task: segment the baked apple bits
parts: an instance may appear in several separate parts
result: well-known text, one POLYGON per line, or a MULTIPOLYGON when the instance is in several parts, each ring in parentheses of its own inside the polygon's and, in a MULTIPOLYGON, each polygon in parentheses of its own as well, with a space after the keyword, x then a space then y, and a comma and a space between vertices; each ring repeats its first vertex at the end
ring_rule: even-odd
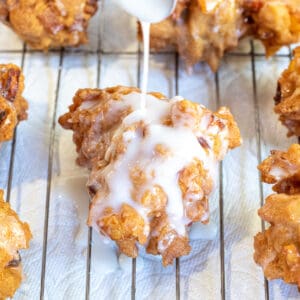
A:
POLYGON ((163 266, 171 264, 176 257, 187 255, 190 251, 188 227, 194 222, 208 223, 209 217, 208 198, 214 185, 217 162, 223 158, 227 151, 240 145, 241 141, 239 129, 228 109, 223 107, 214 113, 200 105, 179 97, 168 99, 160 93, 141 94, 139 89, 129 87, 118 86, 104 89, 82 89, 77 92, 68 113, 60 117, 59 122, 64 128, 73 130, 73 137, 78 154, 77 163, 91 170, 87 186, 92 200, 89 213, 88 224, 100 232, 103 236, 115 241, 122 253, 135 258, 138 254, 137 244, 143 245, 149 253, 162 256, 163 266), (145 109, 141 109, 141 97, 145 97, 145 109))

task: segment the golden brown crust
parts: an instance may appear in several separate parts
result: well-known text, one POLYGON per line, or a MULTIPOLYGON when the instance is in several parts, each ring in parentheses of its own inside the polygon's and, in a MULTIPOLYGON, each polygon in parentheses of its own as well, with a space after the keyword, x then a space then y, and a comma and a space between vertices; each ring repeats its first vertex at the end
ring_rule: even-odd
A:
POLYGON ((76 145, 76 149, 78 153, 77 163, 82 166, 86 166, 91 169, 94 164, 94 161, 99 161, 103 160, 106 149, 103 147, 111 137, 110 129, 112 129, 120 123, 122 118, 122 114, 126 114, 126 111, 122 111, 112 119, 108 119, 106 115, 108 107, 107 102, 112 99, 118 99, 121 95, 125 95, 134 91, 140 91, 136 88, 119 86, 105 89, 84 89, 78 90, 73 99, 73 103, 69 108, 69 112, 59 118, 59 123, 66 129, 71 129, 74 131, 73 140, 76 145), (99 107, 99 110, 93 110, 92 116, 90 112, 78 112, 78 107, 85 102, 93 102, 97 103, 100 98, 103 103, 103 107, 99 107), (92 142, 99 133, 98 130, 103 130, 107 132, 107 134, 102 134, 99 138, 99 142, 91 147, 92 142), (103 117, 97 125, 97 129, 93 127, 93 121, 99 113, 103 113, 103 117), (79 115, 87 113, 86 114, 85 122, 81 122, 79 119, 79 115))
POLYGON ((167 19, 157 24, 152 25, 151 30, 151 46, 154 50, 167 49, 171 47, 175 47, 188 64, 192 65, 200 61, 206 61, 214 71, 218 68, 219 62, 225 52, 237 46, 239 39, 247 35, 249 35, 262 41, 266 49, 267 55, 271 55, 277 51, 280 47, 300 41, 300 8, 297 0, 226 0, 222 1, 200 0, 190 0, 178 3, 177 7, 173 15, 167 19))
POLYGON ((19 121, 21 121, 27 118, 27 113, 26 111, 28 107, 26 100, 22 97, 22 93, 24 89, 24 77, 19 67, 15 65, 11 64, 0 64, 0 143, 8 140, 12 138, 15 128, 19 121))
MULTIPOLYGON (((119 247, 120 251, 131 257, 136 257, 138 253, 137 244, 145 246, 148 252, 157 255, 162 255, 163 264, 167 265, 172 263, 174 259, 190 252, 189 240, 186 232, 177 232, 169 219, 167 211, 168 198, 164 190, 159 184, 151 184, 151 178, 156 176, 152 173, 146 173, 137 161, 128 167, 129 178, 131 186, 130 194, 133 204, 123 203, 119 209, 108 206, 101 207, 102 199, 106 199, 110 191, 105 175, 102 170, 114 163, 127 149, 123 139, 123 135, 118 136, 117 132, 124 118, 132 112, 132 106, 123 105, 123 96, 133 92, 140 93, 140 89, 118 86, 101 90, 97 89, 91 89, 79 90, 73 99, 73 104, 69 107, 69 112, 59 118, 59 122, 64 128, 73 130, 73 139, 76 145, 78 156, 77 163, 92 170, 87 185, 92 199, 88 224, 92 226, 96 225, 101 233, 115 241, 119 247), (137 208, 141 207, 143 213, 137 208)), ((209 128, 214 128, 209 139, 210 146, 203 136, 198 140, 205 152, 211 151, 216 160, 221 160, 228 149, 236 147, 241 143, 239 130, 228 109, 222 108, 215 114, 202 106, 184 99, 174 102, 170 107, 170 111, 159 121, 165 126, 172 128, 179 126, 187 126, 197 132, 206 124, 205 130, 209 133, 209 128)), ((181 192, 185 217, 189 219, 190 223, 198 221, 205 223, 209 221, 208 197, 213 187, 213 178, 202 161, 191 158, 191 163, 185 166, 178 174, 177 182, 181 192)), ((159 143, 154 146, 153 159, 163 159, 173 154, 168 147, 159 143)), ((128 130, 142 132, 144 137, 147 136, 147 126, 141 121, 128 125, 128 130)), ((157 98, 166 103, 167 98, 159 93, 151 93, 157 98)))
POLYGON ((255 250, 254 257, 255 262, 263 268, 265 276, 269 279, 282 278, 285 282, 296 284, 300 287, 300 251, 299 244, 300 200, 300 184, 299 186, 300 162, 299 156, 300 152, 300 145, 294 144, 289 148, 287 152, 279 151, 272 151, 270 156, 260 164, 259 168, 262 174, 262 181, 269 183, 275 183, 274 189, 279 194, 273 194, 267 197, 265 204, 258 212, 259 216, 265 221, 270 222, 270 227, 263 232, 257 234, 254 239, 254 246, 255 250))
POLYGON ((97 0, 53 0, 49 1, 43 0, 20 0, 16 1, 8 0, 0 0, 0 20, 10 27, 33 48, 37 49, 46 50, 50 48, 66 47, 70 46, 73 47, 87 42, 87 36, 86 32, 89 20, 95 13, 97 9, 97 0))
POLYGON ((289 66, 282 74, 278 81, 277 92, 275 98, 275 106, 274 111, 279 115, 279 119, 288 129, 288 136, 297 135, 295 136, 300 136, 300 46, 294 50, 294 57, 289 66))
POLYGON ((244 0, 243 7, 243 14, 248 23, 248 34, 252 35, 263 43, 266 49, 267 56, 273 55, 277 51, 283 46, 292 44, 300 41, 300 6, 298 0, 244 0))
POLYGON ((10 208, 9 204, 4 202, 3 197, 3 191, 0 189, 0 299, 4 299, 8 297, 13 297, 16 290, 20 285, 22 280, 22 268, 18 250, 29 248, 29 242, 32 236, 28 224, 20 221, 16 213, 10 208))
POLYGON ((218 68, 219 62, 225 51, 237 46, 240 37, 242 33, 237 30, 241 21, 241 16, 237 11, 237 5, 235 0, 226 0, 219 2, 213 11, 206 11, 205 1, 199 4, 199 0, 191 0, 184 4, 186 8, 180 10, 181 14, 175 11, 175 14, 166 20, 151 26, 151 47, 155 50, 163 49, 172 46, 177 49, 188 65, 192 65, 200 61, 206 61, 214 71, 218 68))
POLYGON ((300 192, 300 146, 297 144, 292 144, 287 152, 275 150, 271 151, 271 155, 261 163, 258 167, 261 173, 262 181, 271 184, 276 184, 273 186, 273 190, 279 193, 291 194, 295 194, 300 192))

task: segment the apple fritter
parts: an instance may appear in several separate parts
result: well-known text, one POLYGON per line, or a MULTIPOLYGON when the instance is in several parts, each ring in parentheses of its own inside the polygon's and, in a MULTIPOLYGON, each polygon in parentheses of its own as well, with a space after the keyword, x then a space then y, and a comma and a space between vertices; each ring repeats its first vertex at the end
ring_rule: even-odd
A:
POLYGON ((27 249, 29 246, 29 242, 32 236, 28 224, 20 221, 17 214, 10 208, 9 204, 4 202, 3 197, 3 191, 0 189, 0 299, 5 299, 9 297, 12 297, 20 285, 23 277, 22 272, 21 258, 19 252, 22 249, 27 249))
POLYGON ((0 20, 11 28, 27 43, 33 48, 42 50, 46 50, 50 48, 69 47, 78 46, 87 42, 87 29, 90 18, 97 12, 97 0, 53 0, 49 1, 43 0, 21 0, 17 1, 5 0, 0 0, 0 20))
POLYGON ((200 61, 204 61, 208 63, 213 71, 217 70, 219 63, 225 52, 236 47, 240 39, 246 36, 250 36, 260 40, 264 45, 268 56, 273 54, 281 47, 300 41, 300 6, 298 0, 188 0, 178 2, 177 6, 172 16, 162 22, 151 25, 151 46, 153 50, 158 50, 175 48, 185 60, 188 65, 192 65, 200 61))
POLYGON ((8 140, 12 138, 14 133, 15 128, 19 122, 27 118, 27 113, 28 103, 22 96, 24 88, 24 77, 19 67, 15 65, 11 64, 0 64, 0 143, 8 140))
POLYGON ((188 228, 192 223, 198 221, 206 224, 209 220, 209 210, 208 199, 214 185, 217 162, 223 158, 227 151, 240 145, 241 141, 239 130, 229 110, 223 107, 214 113, 200 105, 179 97, 170 100, 160 93, 150 93, 142 96, 140 89, 118 86, 105 89, 84 89, 77 92, 68 113, 60 117, 59 122, 64 128, 73 130, 73 137, 78 154, 77 163, 91 170, 87 186, 92 199, 90 209, 88 224, 98 230, 102 235, 115 241, 122 253, 135 258, 138 254, 138 244, 144 246, 148 253, 162 256, 163 265, 170 265, 175 258, 188 254, 190 250, 188 228), (144 100, 145 108, 140 107, 144 100))
POLYGON ((263 207, 259 209, 258 214, 262 219, 270 224, 269 228, 264 231, 257 234, 254 239, 254 246, 255 250, 254 257, 255 262, 262 267, 266 278, 271 279, 281 279, 288 283, 295 284, 300 288, 300 259, 299 236, 300 208, 300 145, 294 144, 289 148, 287 152, 281 151, 272 151, 270 156, 260 164, 259 168, 261 172, 263 181, 271 184, 275 184, 273 188, 277 193, 268 196, 263 207))
POLYGON ((294 50, 294 57, 289 66, 282 74, 278 81, 277 90, 276 94, 274 98, 275 102, 275 106, 274 111, 279 115, 279 119, 283 125, 285 125, 288 129, 288 136, 297 135, 295 136, 300 136, 300 46, 294 50))

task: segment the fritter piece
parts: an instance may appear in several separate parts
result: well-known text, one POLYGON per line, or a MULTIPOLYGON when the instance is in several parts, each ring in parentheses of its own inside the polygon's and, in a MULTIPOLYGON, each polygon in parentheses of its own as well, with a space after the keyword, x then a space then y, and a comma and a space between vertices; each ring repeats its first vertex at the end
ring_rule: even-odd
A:
POLYGON ((18 122, 23 120, 27 118, 27 114, 26 111, 28 107, 26 100, 22 97, 22 93, 24 89, 24 77, 19 67, 15 65, 11 64, 0 64, 0 143, 8 140, 13 137, 15 127, 17 126, 18 122))
POLYGON ((178 3, 173 15, 166 20, 151 26, 151 46, 153 50, 167 49, 171 47, 177 49, 188 65, 192 65, 200 61, 204 61, 208 63, 213 71, 217 70, 220 60, 223 56, 225 51, 231 50, 237 46, 240 39, 246 36, 251 36, 262 41, 266 49, 267 56, 274 54, 280 47, 300 41, 300 6, 298 0, 187 0, 178 3))
POLYGON ((262 208, 258 211, 259 216, 265 221, 270 222, 270 227, 263 232, 257 234, 254 239, 254 249, 255 247, 254 259, 256 263, 262 266, 265 276, 269 279, 275 279, 280 278, 288 283, 297 284, 300 289, 300 259, 299 236, 300 208, 300 190, 299 188, 300 161, 299 157, 300 153, 300 145, 294 144, 289 148, 287 152, 279 151, 272 151, 271 154, 259 167, 262 174, 262 181, 275 184, 274 189, 277 193, 267 197, 266 202, 262 208))
POLYGON ((300 288, 300 260, 299 237, 300 207, 300 194, 291 195, 281 194, 275 194, 270 196, 266 199, 266 203, 259 211, 259 215, 262 219, 271 223, 271 226, 263 232, 256 235, 254 242, 255 251, 254 258, 255 262, 263 268, 266 278, 271 279, 276 279, 280 278, 288 283, 297 284, 300 288))
POLYGON ((26 42, 33 48, 42 50, 46 50, 50 48, 69 47, 80 46, 88 41, 86 32, 90 18, 97 12, 97 0, 53 0, 49 1, 43 0, 21 0, 17 1, 5 0, 0 0, 0 20, 11 28, 26 42))
POLYGON ((294 58, 291 62, 288 68, 282 74, 278 81, 276 96, 274 98, 275 102, 275 106, 274 111, 279 115, 279 119, 288 129, 288 136, 297 135, 295 136, 300 136, 300 46, 294 50, 294 58))
POLYGON ((209 222, 208 199, 214 184, 214 172, 218 161, 222 159, 228 150, 239 146, 241 142, 239 130, 229 110, 224 107, 214 114, 203 106, 179 97, 170 100, 158 92, 142 96, 139 89, 119 86, 101 90, 97 89, 84 89, 77 92, 68 113, 59 118, 59 122, 64 128, 73 130, 73 138, 78 154, 77 163, 91 170, 87 186, 92 199, 88 223, 105 236, 115 241, 122 253, 135 258, 138 254, 137 244, 143 245, 149 253, 162 256, 163 265, 170 265, 175 258, 190 253, 190 248, 187 227, 196 221, 209 222), (141 102, 144 96, 146 106, 145 110, 141 109, 141 102))
POLYGON ((241 25, 242 21, 242 16, 238 6, 238 1, 234 0, 226 0, 217 2, 213 9, 209 10, 212 6, 206 1, 190 0, 185 3, 186 8, 176 10, 172 16, 162 22, 151 25, 151 48, 155 50, 166 49, 170 47, 175 47, 188 65, 192 65, 200 61, 207 61, 212 70, 216 71, 220 60, 223 56, 225 51, 237 47, 239 38, 243 35, 243 30, 241 25))
POLYGON ((21 258, 19 254, 19 250, 29 248, 29 242, 32 236, 28 224, 20 221, 16 213, 10 208, 9 204, 4 202, 3 197, 3 191, 0 189, 0 299, 6 299, 4 298, 12 297, 20 285, 22 280, 22 271, 21 258))
POLYGON ((278 193, 293 194, 300 193, 300 146, 297 144, 292 144, 287 152, 276 150, 272 150, 270 156, 261 163, 258 167, 261 173, 262 181, 271 184, 275 184, 272 189, 278 193))
POLYGON ((267 57, 268 56, 272 55, 279 50, 282 46, 286 46, 300 41, 300 9, 299 0, 243 0, 243 7, 245 19, 249 26, 248 33, 261 41, 265 45, 267 57))

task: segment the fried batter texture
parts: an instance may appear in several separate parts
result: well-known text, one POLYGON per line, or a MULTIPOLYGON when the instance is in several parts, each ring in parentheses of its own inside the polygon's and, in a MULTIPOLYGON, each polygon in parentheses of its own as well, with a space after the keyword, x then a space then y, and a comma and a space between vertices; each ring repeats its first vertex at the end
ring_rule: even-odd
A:
POLYGON ((277 90, 276 96, 274 98, 275 102, 275 106, 274 111, 279 115, 279 119, 283 125, 285 125, 288 129, 288 136, 297 135, 295 136, 300 136, 300 46, 294 50, 294 58, 291 62, 288 68, 282 74, 278 81, 277 90))
POLYGON ((225 51, 233 48, 238 45, 238 40, 243 36, 242 19, 241 13, 238 9, 238 1, 234 0, 229 0, 219 1, 213 9, 207 10, 209 4, 205 1, 190 0, 185 2, 185 7, 181 7, 175 11, 173 15, 167 19, 151 26, 151 38, 150 45, 153 50, 167 49, 171 47, 175 47, 188 65, 192 65, 200 61, 206 61, 214 72, 218 68, 219 62, 223 56, 225 51))
POLYGON ((271 155, 264 161, 259 166, 262 176, 262 180, 267 183, 276 184, 273 188, 277 193, 267 197, 265 204, 258 212, 259 216, 265 221, 270 222, 270 227, 263 232, 257 234, 254 239, 254 246, 255 250, 254 257, 255 262, 262 267, 265 275, 269 279, 283 279, 286 283, 297 284, 300 289, 300 259, 299 236, 300 208, 300 145, 294 143, 287 152, 279 151, 271 151, 271 155))
POLYGON ((167 49, 171 47, 177 49, 189 66, 201 61, 207 62, 213 71, 217 70, 219 63, 225 52, 237 46, 240 39, 246 36, 252 36, 262 41, 266 49, 266 54, 271 55, 277 51, 280 47, 300 41, 300 6, 298 0, 225 0, 221 1, 215 0, 187 0, 179 2, 172 16, 162 22, 152 25, 151 30, 151 47, 155 50, 167 49))
POLYGON ((0 189, 0 299, 5 299, 9 297, 12 297, 20 285, 22 280, 22 271, 21 258, 19 254, 19 250, 29 248, 29 242, 32 236, 28 224, 20 221, 16 213, 10 208, 9 204, 4 202, 3 197, 3 191, 0 189))
POLYGON ((8 140, 12 138, 15 128, 19 122, 27 118, 27 114, 26 111, 28 107, 26 100, 22 97, 22 93, 24 89, 24 77, 19 67, 15 65, 11 64, 0 64, 0 143, 8 140))
POLYGON ((228 150, 239 146, 241 142, 239 130, 229 110, 223 106, 215 114, 200 105, 178 97, 171 100, 159 93, 151 93, 145 96, 146 111, 139 108, 142 97, 140 89, 118 86, 101 90, 97 89, 84 89, 77 92, 68 113, 60 117, 59 122, 64 128, 73 130, 73 138, 78 153, 77 164, 88 167, 91 171, 87 186, 92 199, 88 221, 88 225, 92 226, 105 236, 115 241, 121 251, 132 258, 138 255, 138 244, 145 247, 147 252, 156 255, 161 255, 164 266, 171 264, 175 258, 188 254, 190 250, 187 228, 193 222, 200 221, 206 224, 209 220, 208 199, 214 184, 214 170, 218 161, 222 159, 228 150))
POLYGON ((33 48, 41 50, 46 50, 50 48, 69 47, 78 46, 87 42, 87 34, 86 32, 90 18, 94 15, 97 10, 97 0, 53 0, 49 1, 43 0, 0 0, 0 20, 11 28, 26 42, 33 48))
POLYGON ((247 34, 249 34, 260 40, 265 45, 267 57, 268 56, 272 55, 279 50, 282 46, 286 46, 300 41, 300 5, 298 0, 243 0, 242 6, 244 19, 248 28, 247 34))

